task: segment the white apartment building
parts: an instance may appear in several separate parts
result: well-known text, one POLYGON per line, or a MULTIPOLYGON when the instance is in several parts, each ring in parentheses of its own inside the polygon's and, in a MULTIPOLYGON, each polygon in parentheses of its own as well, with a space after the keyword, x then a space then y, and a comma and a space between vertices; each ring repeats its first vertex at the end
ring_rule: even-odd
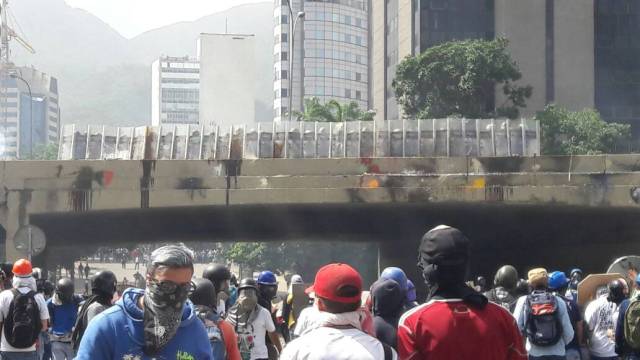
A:
POLYGON ((289 49, 291 38, 289 30, 291 19, 286 0, 275 0, 274 24, 274 121, 287 120, 289 96, 293 96, 293 111, 301 110, 303 106, 303 99, 317 97, 324 103, 333 100, 343 103, 356 102, 364 112, 369 109, 368 92, 368 78, 369 20, 367 0, 290 0, 295 18, 299 12, 304 12, 304 19, 298 21, 294 38, 293 79, 293 90, 289 89, 289 62, 290 58, 289 49))
POLYGON ((12 159, 29 158, 31 151, 35 152, 40 145, 58 144, 60 129, 60 115, 58 83, 56 78, 43 73, 32 67, 16 67, 3 71, 0 75, 0 159, 12 159))
POLYGON ((255 36, 239 34, 201 34, 198 40, 198 59, 200 63, 200 117, 204 124, 243 124, 253 122, 255 118, 256 68, 255 63, 255 36))
POLYGON ((199 125, 200 83, 200 63, 195 59, 187 57, 174 57, 164 56, 153 62, 152 67, 152 125, 156 126, 168 124, 186 124, 199 125))

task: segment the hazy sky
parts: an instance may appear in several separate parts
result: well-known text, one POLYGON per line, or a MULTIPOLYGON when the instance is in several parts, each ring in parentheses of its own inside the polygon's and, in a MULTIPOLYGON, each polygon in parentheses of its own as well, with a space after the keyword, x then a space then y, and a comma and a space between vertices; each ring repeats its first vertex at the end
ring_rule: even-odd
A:
POLYGON ((242 4, 261 2, 258 0, 64 0, 72 7, 84 9, 97 16, 128 38, 133 37, 148 30, 181 21, 189 21, 242 4))

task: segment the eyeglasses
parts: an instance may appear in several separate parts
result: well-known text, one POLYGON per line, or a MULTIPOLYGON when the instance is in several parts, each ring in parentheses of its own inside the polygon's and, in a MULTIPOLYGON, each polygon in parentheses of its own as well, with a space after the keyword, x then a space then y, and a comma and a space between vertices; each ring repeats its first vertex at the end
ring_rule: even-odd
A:
POLYGON ((166 280, 163 281, 151 280, 150 283, 158 287, 161 292, 168 294, 172 294, 180 292, 185 292, 189 294, 193 293, 196 289, 196 285, 192 282, 180 284, 172 281, 166 280))

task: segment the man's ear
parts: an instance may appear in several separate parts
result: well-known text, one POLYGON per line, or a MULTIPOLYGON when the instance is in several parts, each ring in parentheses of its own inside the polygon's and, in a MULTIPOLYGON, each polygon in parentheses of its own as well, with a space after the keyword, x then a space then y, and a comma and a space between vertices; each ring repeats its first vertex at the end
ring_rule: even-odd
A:
POLYGON ((326 307, 321 298, 317 298, 316 300, 317 306, 320 311, 325 311, 326 307))

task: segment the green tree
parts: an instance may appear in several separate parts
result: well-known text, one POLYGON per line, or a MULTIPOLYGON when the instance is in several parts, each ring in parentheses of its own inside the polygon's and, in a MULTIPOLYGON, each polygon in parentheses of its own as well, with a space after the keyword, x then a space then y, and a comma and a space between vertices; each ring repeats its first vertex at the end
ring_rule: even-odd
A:
POLYGON ((631 138, 630 124, 607 123, 603 120, 598 112, 592 109, 586 109, 582 111, 574 112, 555 105, 548 105, 545 110, 536 114, 536 119, 540 121, 542 142, 541 147, 542 153, 546 155, 582 155, 608 153, 614 152, 617 145, 623 144, 631 138))
POLYGON ((375 112, 369 111, 362 111, 357 103, 353 101, 349 103, 341 103, 335 100, 332 100, 323 105, 317 97, 304 99, 304 112, 295 111, 294 114, 298 121, 338 122, 349 121, 371 121, 375 115, 375 112))
POLYGON ((312 98, 304 98, 304 112, 294 111, 294 115, 298 121, 308 121, 329 122, 333 120, 333 115, 329 109, 323 104, 320 101, 316 96, 312 98))
POLYGON ((330 100, 326 105, 327 109, 328 107, 333 116, 333 122, 354 121, 371 121, 375 115, 375 113, 371 111, 362 111, 357 103, 353 101, 349 103, 340 103, 335 100, 330 100))
POLYGON ((532 86, 518 86, 513 83, 523 76, 507 51, 508 41, 502 37, 491 41, 478 40, 452 41, 435 46, 416 56, 405 58, 398 66, 395 79, 392 84, 399 104, 406 116, 421 118, 440 118, 454 115, 472 118, 487 118, 501 116, 517 119, 520 108, 526 107, 526 99, 532 95, 532 86), (506 98, 505 102, 499 106, 494 105, 495 86, 500 86, 506 98))
POLYGON ((227 260, 240 265, 241 269, 251 274, 254 270, 261 270, 268 269, 277 272, 281 272, 287 269, 289 264, 286 257, 283 255, 286 247, 285 243, 279 243, 241 242, 233 244, 224 250, 222 257, 227 260))
POLYGON ((58 145, 54 143, 46 144, 46 145, 42 144, 35 146, 33 150, 33 154, 28 154, 28 153, 24 156, 22 156, 22 159, 27 160, 57 160, 58 156, 58 145))

